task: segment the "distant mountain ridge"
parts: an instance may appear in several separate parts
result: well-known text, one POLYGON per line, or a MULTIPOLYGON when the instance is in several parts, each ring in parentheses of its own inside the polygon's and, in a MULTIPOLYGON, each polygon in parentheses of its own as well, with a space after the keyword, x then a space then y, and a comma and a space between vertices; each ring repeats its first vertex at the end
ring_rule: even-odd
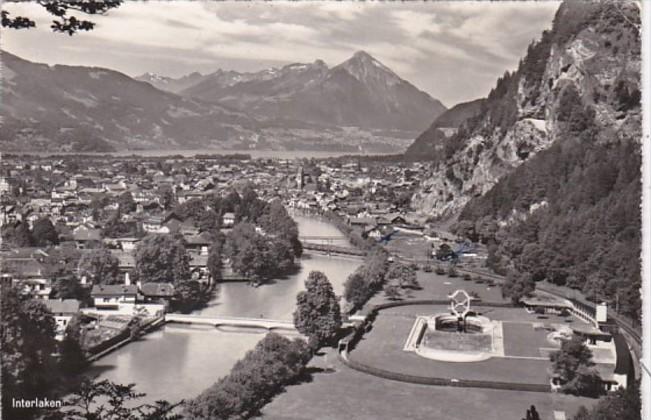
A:
POLYGON ((365 52, 357 52, 348 60, 330 69, 321 59, 305 65, 298 63, 251 73, 221 70, 208 74, 195 72, 177 79, 148 73, 132 78, 114 70, 86 67, 36 64, 3 51, 3 107, 0 114, 4 119, 0 145, 3 150, 42 149, 93 151, 158 148, 268 148, 310 150, 366 150, 396 152, 405 148, 407 140, 420 131, 445 110, 443 105, 398 76, 387 67, 365 52))
POLYGON ((146 82, 160 90, 167 91, 174 93, 178 93, 183 90, 198 83, 209 75, 204 75, 198 72, 194 72, 176 79, 171 77, 163 76, 148 72, 134 78, 136 80, 146 82))
MULTIPOLYGON (((292 120, 330 126, 354 126, 366 128, 420 131, 426 128, 430 121, 446 110, 442 103, 401 78, 385 65, 364 51, 358 51, 349 59, 331 69, 320 59, 310 63, 296 63, 252 73, 219 70, 211 74, 196 78, 196 82, 183 89, 174 91, 184 96, 227 105, 250 113, 264 120, 292 120)), ((166 90, 176 89, 182 78, 174 81, 147 80, 158 88, 166 90)))
POLYGON ((257 122, 241 112, 231 110, 217 104, 208 104, 162 91, 113 70, 78 66, 49 65, 33 63, 4 51, 1 56, 2 64, 2 129, 0 133, 0 145, 6 150, 108 151, 126 149, 144 149, 157 147, 178 148, 198 147, 213 144, 239 143, 256 135, 257 122))

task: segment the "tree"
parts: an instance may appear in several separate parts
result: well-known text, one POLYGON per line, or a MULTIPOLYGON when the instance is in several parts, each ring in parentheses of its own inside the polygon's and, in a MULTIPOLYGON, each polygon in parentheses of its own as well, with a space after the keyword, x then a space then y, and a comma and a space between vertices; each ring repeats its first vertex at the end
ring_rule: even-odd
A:
MULTIPOLYGON (((239 209, 241 205, 241 198, 235 189, 231 189, 227 195, 221 200, 222 212, 233 212, 237 216, 239 213, 239 209)), ((241 221, 238 218, 237 221, 241 221)))
MULTIPOLYGON (((55 16, 50 27, 54 32, 65 33, 71 36, 79 31, 88 31, 93 29, 95 25, 94 22, 79 18, 70 14, 71 11, 84 13, 89 15, 104 14, 110 10, 119 6, 123 0, 38 0, 37 3, 43 7, 50 14, 55 16)), ((35 27, 36 22, 28 17, 21 16, 11 17, 8 11, 1 11, 1 21, 2 27, 17 29, 25 29, 35 27)))
POLYGON ((624 389, 622 388, 608 394, 602 398, 589 410, 582 405, 572 420, 618 420, 622 419, 631 420, 641 420, 641 401, 639 384, 637 383, 624 389))
POLYGON ((299 236, 298 228, 296 223, 288 213, 280 200, 273 200, 265 209, 263 215, 259 217, 259 223, 264 231, 288 242, 291 246, 296 257, 300 257, 303 251, 299 236))
POLYGON ((122 221, 120 207, 119 209, 111 215, 108 221, 104 224, 104 228, 102 230, 102 236, 114 238, 126 236, 138 236, 138 229, 136 223, 132 222, 126 223, 122 221))
POLYGON ((81 320, 79 314, 75 314, 69 321, 65 331, 64 337, 60 345, 61 353, 60 366, 63 373, 73 375, 81 372, 86 365, 86 358, 81 344, 82 342, 81 320))
POLYGON ((34 245, 42 247, 52 245, 57 245, 59 242, 58 234, 54 226, 48 217, 43 217, 34 222, 32 232, 32 236, 34 239, 34 245))
POLYGON ((303 339, 290 340, 273 332, 268 334, 234 366, 229 374, 221 379, 185 405, 185 417, 192 419, 204 420, 213 419, 227 419, 231 420, 250 418, 258 414, 260 409, 287 385, 295 381, 304 373, 306 365, 311 357, 311 352, 303 339))
POLYGON ((287 273, 294 267, 294 254, 291 246, 285 239, 268 235, 264 236, 257 232, 254 225, 247 223, 237 223, 228 235, 224 247, 224 254, 230 259, 232 270, 254 281, 259 281, 287 273))
POLYGON ((203 214, 206 210, 206 206, 202 200, 197 198, 192 198, 175 207, 174 211, 181 219, 185 220, 190 218, 196 221, 198 221, 202 218, 203 214))
POLYGON ((299 332, 307 336, 318 344, 322 344, 326 343, 334 337, 340 328, 342 323, 340 307, 331 284, 327 277, 322 272, 316 271, 311 271, 305 283, 306 290, 300 292, 297 296, 297 305, 294 314, 294 324, 299 332))
POLYGON ((1 297, 0 325, 2 353, 0 360, 2 372, 2 405, 3 415, 9 418, 21 418, 28 414, 23 410, 17 414, 12 404, 12 398, 23 398, 27 399, 49 395, 50 387, 55 376, 54 372, 55 366, 53 356, 56 347, 55 336, 55 322, 51 312, 41 302, 21 296, 16 288, 3 286, 0 291, 1 297))
POLYGON ((353 305, 353 309, 362 307, 371 296, 382 288, 385 282, 389 256, 386 250, 378 247, 374 249, 366 259, 363 265, 358 268, 352 275, 350 275, 344 285, 344 296, 347 302, 353 305))
POLYGON ((415 289, 419 287, 419 284, 417 280, 417 275, 415 270, 412 266, 400 263, 401 262, 395 262, 389 265, 389 269, 386 275, 386 279, 390 281, 393 280, 397 280, 400 287, 403 288, 410 288, 415 289))
POLYGON ((224 241, 225 239, 223 235, 220 233, 216 236, 218 236, 211 245, 209 250, 207 262, 207 269, 214 282, 221 277, 221 273, 223 266, 224 241))
POLYGON ((134 277, 144 282, 171 282, 176 286, 183 282, 187 281, 191 278, 190 267, 190 257, 187 252, 182 240, 169 235, 149 235, 142 240, 136 249, 135 258, 135 266, 134 277))
POLYGON ((175 287, 174 294, 174 307, 182 312, 189 312, 208 302, 209 296, 199 282, 194 280, 190 280, 181 283, 175 287))
POLYGON ((153 404, 136 404, 139 400, 147 394, 135 392, 135 384, 124 385, 115 383, 105 380, 93 382, 86 377, 75 392, 64 400, 64 406, 60 409, 56 418, 62 420, 147 420, 181 420, 182 416, 173 413, 183 402, 172 404, 163 400, 157 401, 153 404))
POLYGON ((355 270, 347 279, 344 285, 344 297, 348 303, 350 303, 354 308, 358 308, 364 305, 372 293, 369 289, 369 286, 361 272, 355 270))
POLYGON ((50 296, 51 299, 76 299, 86 304, 90 304, 90 292, 89 288, 82 286, 76 276, 72 275, 64 275, 56 278, 54 282, 50 296))
POLYGON ((161 186, 158 190, 158 197, 159 203, 163 208, 165 210, 169 210, 174 206, 175 200, 174 192, 171 186, 166 184, 161 186))
POLYGON ((437 250, 436 254, 436 258, 441 261, 447 260, 453 258, 454 258, 455 254, 451 247, 446 243, 442 243, 437 250))
POLYGON ((514 304, 519 304, 521 299, 532 294, 535 289, 535 284, 527 273, 520 273, 512 269, 508 274, 505 281, 502 285, 502 296, 505 298, 509 297, 514 304))
POLYGON ((79 261, 79 276, 85 276, 94 284, 117 284, 121 283, 119 264, 118 258, 112 254, 110 250, 104 248, 100 248, 84 254, 79 261))
POLYGON ((250 222, 248 223, 253 223, 257 222, 259 217, 263 215, 266 205, 264 201, 259 199, 257 194, 251 184, 247 184, 243 189, 239 205, 236 210, 236 220, 250 222))
POLYGON ((29 247, 34 245, 34 239, 27 223, 18 222, 15 226, 7 225, 2 227, 2 238, 4 242, 12 244, 17 247, 29 247))
POLYGON ((119 195, 117 199, 118 204, 120 212, 124 214, 129 213, 136 211, 137 207, 137 203, 135 201, 131 192, 127 191, 119 195))
POLYGON ((197 226, 200 232, 205 232, 214 237, 219 233, 219 229, 221 228, 222 220, 221 216, 213 209, 209 209, 202 212, 196 223, 197 226))
POLYGON ((593 369, 592 353, 581 337, 575 335, 569 340, 564 340, 561 345, 561 349, 551 354, 550 359, 552 363, 552 368, 562 385, 562 391, 570 394, 590 396, 597 396, 602 392, 601 379, 597 371, 593 369))
POLYGON ((477 242, 479 240, 479 236, 476 231, 474 223, 468 220, 463 220, 458 222, 455 228, 455 231, 457 235, 468 239, 473 242, 477 242))
POLYGON ((386 297, 390 300, 397 300, 401 298, 401 293, 399 287, 396 285, 387 284, 384 288, 384 292, 386 297))

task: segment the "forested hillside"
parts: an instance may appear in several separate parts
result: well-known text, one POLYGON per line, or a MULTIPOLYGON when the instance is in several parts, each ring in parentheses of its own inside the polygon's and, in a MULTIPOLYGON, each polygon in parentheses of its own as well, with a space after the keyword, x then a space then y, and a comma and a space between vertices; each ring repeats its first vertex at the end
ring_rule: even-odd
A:
POLYGON ((482 106, 485 100, 484 98, 458 104, 438 116, 428 129, 418 136, 405 152, 405 157, 409 159, 419 160, 436 158, 445 142, 446 137, 454 135, 459 127, 467 120, 477 115, 483 110, 482 106))
MULTIPOLYGON (((503 77, 487 100, 487 115, 470 122, 465 129, 473 133, 486 129, 487 120, 495 127, 509 129, 522 111, 528 109, 554 126, 551 144, 499 179, 489 191, 472 199, 461 209, 457 231, 492 244, 489 263, 498 270, 515 270, 514 281, 525 284, 542 280, 581 289, 588 298, 607 301, 622 313, 636 319, 640 317, 640 178, 641 154, 639 9, 632 3, 583 3, 565 2, 558 11, 552 31, 545 33, 540 41, 531 47, 518 72, 503 77), (555 59, 562 48, 584 58, 581 67, 569 61, 555 59), (564 81, 550 77, 555 67, 565 74, 564 81), (527 96, 508 93, 521 91, 528 83, 527 96)), ((464 148, 463 138, 457 137, 458 144, 464 148)))

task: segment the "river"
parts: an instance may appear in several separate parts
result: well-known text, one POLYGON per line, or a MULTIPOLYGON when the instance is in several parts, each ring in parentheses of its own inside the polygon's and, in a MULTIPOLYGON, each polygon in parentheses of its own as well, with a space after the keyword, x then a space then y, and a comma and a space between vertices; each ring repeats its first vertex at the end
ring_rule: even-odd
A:
MULTIPOLYGON (((171 324, 147 335, 140 340, 129 344, 97 361, 91 368, 92 373, 99 375, 99 379, 107 379, 119 383, 137 383, 136 391, 147 393, 146 401, 150 402, 160 399, 171 401, 192 398, 228 373, 234 364, 264 336, 265 331, 225 331, 210 327, 177 325, 171 324)), ((218 294, 207 307, 195 313, 202 316, 219 315, 291 320, 295 305, 296 294, 304 288, 304 282, 311 270, 319 270, 325 273, 333 285, 336 294, 341 296, 346 278, 362 263, 359 259, 306 254, 301 260, 301 268, 297 273, 256 288, 243 283, 226 283, 221 285, 218 294)), ((301 236, 341 236, 341 232, 331 224, 318 219, 295 215, 301 236)))

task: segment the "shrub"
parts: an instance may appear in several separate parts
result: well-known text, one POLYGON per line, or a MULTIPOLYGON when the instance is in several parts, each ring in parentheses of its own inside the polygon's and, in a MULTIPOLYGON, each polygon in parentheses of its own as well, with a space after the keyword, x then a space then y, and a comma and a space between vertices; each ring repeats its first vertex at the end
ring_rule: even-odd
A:
POLYGON ((197 397, 186 404, 185 414, 187 418, 200 419, 233 419, 248 418, 253 415, 276 394, 282 391, 285 386, 295 381, 302 375, 307 364, 311 357, 311 352, 307 344, 301 339, 290 340, 275 333, 269 333, 257 345, 235 364, 228 376, 224 377, 203 392, 197 397))

